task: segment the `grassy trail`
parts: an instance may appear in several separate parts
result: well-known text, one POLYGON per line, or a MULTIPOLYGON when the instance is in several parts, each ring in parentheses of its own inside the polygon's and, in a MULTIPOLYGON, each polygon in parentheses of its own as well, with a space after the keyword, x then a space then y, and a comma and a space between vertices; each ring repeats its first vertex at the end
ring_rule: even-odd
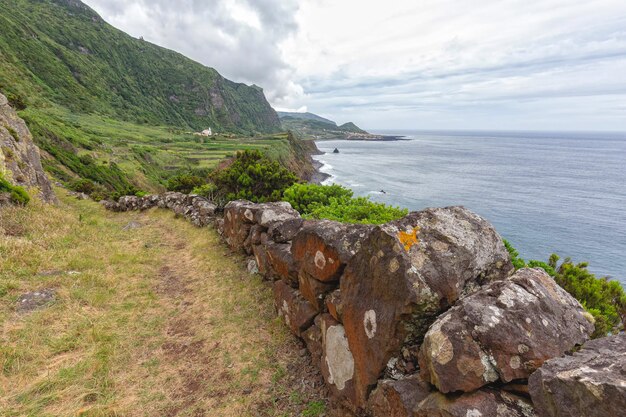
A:
POLYGON ((28 208, 0 208, 0 416, 317 416, 324 408, 314 372, 300 346, 275 317, 269 287, 257 276, 250 276, 242 266, 241 258, 228 252, 212 229, 197 229, 167 211, 156 210, 145 213, 108 213, 95 203, 64 198, 59 207, 45 207, 36 202, 28 208), (52 288, 56 297, 51 303, 29 312, 19 307, 20 295, 52 288))

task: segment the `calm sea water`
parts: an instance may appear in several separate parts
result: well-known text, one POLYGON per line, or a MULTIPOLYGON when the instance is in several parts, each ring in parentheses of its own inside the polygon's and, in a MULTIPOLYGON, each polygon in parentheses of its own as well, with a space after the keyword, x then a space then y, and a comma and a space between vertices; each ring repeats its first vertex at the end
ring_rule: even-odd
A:
POLYGON ((315 158, 326 165, 320 170, 333 176, 327 181, 349 186, 358 195, 368 195, 374 200, 415 210, 438 206, 463 205, 492 222, 502 236, 510 241, 525 259, 546 260, 553 251, 563 258, 569 256, 575 261, 589 261, 592 272, 616 278, 626 285, 626 133, 530 133, 385 131, 376 133, 404 135, 411 140, 394 142, 328 141, 318 142, 318 147, 326 153, 315 158), (332 154, 335 147, 341 153, 332 154))

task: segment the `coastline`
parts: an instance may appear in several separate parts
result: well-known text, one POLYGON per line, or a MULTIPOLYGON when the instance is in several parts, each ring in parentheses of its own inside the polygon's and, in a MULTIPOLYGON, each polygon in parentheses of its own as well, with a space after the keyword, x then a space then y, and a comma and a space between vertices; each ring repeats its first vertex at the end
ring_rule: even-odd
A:
MULTIPOLYGON (((320 185, 326 180, 332 177, 331 175, 321 171, 325 164, 311 157, 313 166, 315 170, 309 181, 309 182, 313 184, 320 185)), ((321 155, 325 153, 322 152, 318 152, 317 155, 321 155)))

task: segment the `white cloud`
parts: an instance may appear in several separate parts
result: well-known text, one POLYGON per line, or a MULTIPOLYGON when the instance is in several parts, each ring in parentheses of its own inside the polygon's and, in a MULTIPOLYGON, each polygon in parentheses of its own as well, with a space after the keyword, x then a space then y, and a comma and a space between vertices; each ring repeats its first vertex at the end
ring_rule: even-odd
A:
POLYGON ((538 2, 523 0, 486 0, 479 2, 456 0, 423 1, 397 0, 390 2, 363 0, 188 0, 173 2, 162 0, 88 0, 108 21, 130 33, 174 49, 215 68, 230 79, 261 85, 276 108, 297 109, 305 106, 312 112, 328 115, 340 122, 351 120, 367 128, 458 128, 541 129, 626 129, 626 14, 626 4, 621 0, 545 0, 538 2))

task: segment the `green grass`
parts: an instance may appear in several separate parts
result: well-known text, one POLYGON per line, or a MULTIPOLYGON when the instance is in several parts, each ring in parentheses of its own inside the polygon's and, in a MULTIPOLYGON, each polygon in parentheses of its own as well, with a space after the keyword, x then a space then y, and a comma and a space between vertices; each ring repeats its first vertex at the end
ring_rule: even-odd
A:
POLYGON ((247 416, 270 416, 299 415, 320 399, 311 392, 299 392, 296 405, 288 395, 300 387, 299 379, 292 380, 284 369, 294 369, 300 361, 298 343, 275 314, 271 289, 259 276, 249 276, 240 257, 230 253, 211 229, 198 229, 164 209, 140 213, 109 213, 94 202, 73 200, 62 195, 59 207, 43 206, 36 200, 26 207, 7 207, 0 212, 0 316, 3 326, 0 344, 0 416, 143 416, 176 415, 247 416), (18 313, 15 308, 20 294, 53 287, 57 294, 55 301, 46 307, 29 313, 18 313), (142 224, 139 229, 123 230, 131 220, 142 224))

